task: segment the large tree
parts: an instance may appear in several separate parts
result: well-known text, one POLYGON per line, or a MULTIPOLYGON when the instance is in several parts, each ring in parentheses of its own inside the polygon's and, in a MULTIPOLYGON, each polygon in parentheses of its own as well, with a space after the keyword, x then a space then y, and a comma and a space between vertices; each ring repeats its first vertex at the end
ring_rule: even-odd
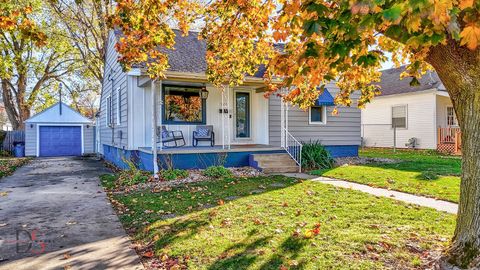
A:
POLYGON ((387 60, 383 52, 391 52, 394 62, 409 62, 403 77, 410 77, 413 85, 418 83, 418 79, 428 68, 435 68, 451 97, 462 132, 462 174, 461 191, 456 231, 450 248, 439 264, 446 268, 450 264, 466 268, 480 267, 480 143, 480 1, 476 0, 256 0, 223 0, 211 1, 203 6, 195 1, 118 0, 117 11, 110 19, 111 25, 122 30, 124 35, 116 46, 125 68, 148 59, 147 71, 152 78, 163 78, 168 65, 168 57, 157 50, 159 46, 171 48, 174 44, 174 33, 171 28, 177 24, 186 34, 189 25, 201 15, 205 24, 202 35, 207 41, 208 79, 216 85, 229 84, 241 84, 246 75, 252 75, 260 64, 267 65, 266 81, 271 93, 282 87, 289 87, 290 91, 283 98, 303 108, 310 106, 318 96, 322 88, 328 81, 335 80, 342 91, 336 96, 336 104, 351 106, 350 94, 356 90, 362 93, 357 105, 362 107, 381 91, 375 84, 380 75, 379 68, 382 62, 387 60), (176 19, 173 23, 166 20, 170 14, 176 19), (284 43, 281 49, 274 45, 279 42, 284 43))
POLYGON ((81 66, 81 74, 77 74, 87 78, 94 78, 98 81, 98 85, 101 86, 103 79, 103 64, 105 56, 108 33, 108 28, 106 24, 107 17, 111 15, 113 8, 110 0, 48 0, 49 5, 54 12, 61 25, 67 30, 69 40, 79 54, 84 65, 81 66))
POLYGON ((55 20, 50 19, 52 14, 40 0, 30 1, 17 0, 19 1, 4 1, 0 3, 0 75, 3 100, 8 117, 14 129, 22 129, 24 120, 29 118, 33 107, 37 105, 38 97, 44 92, 51 92, 51 88, 44 87, 49 83, 58 79, 74 70, 77 58, 70 45, 65 38, 66 34, 65 30, 58 26, 55 20))

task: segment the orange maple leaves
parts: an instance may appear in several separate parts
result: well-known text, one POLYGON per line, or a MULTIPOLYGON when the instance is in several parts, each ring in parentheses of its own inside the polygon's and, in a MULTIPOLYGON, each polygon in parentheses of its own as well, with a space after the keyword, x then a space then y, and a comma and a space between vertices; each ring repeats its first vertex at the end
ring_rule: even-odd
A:
POLYGON ((480 45, 480 4, 474 0, 391 1, 385 2, 350 0, 347 5, 331 1, 271 0, 252 0, 212 1, 203 6, 194 1, 119 0, 116 13, 111 19, 111 25, 121 30, 124 36, 116 47, 126 68, 134 63, 147 62, 147 70, 152 78, 161 78, 168 67, 168 59, 158 48, 173 48, 175 34, 172 29, 173 25, 178 26, 184 35, 196 18, 203 17, 204 27, 200 36, 207 40, 207 79, 217 86, 242 84, 247 76, 252 76, 261 68, 266 67, 265 80, 269 90, 267 95, 283 87, 290 91, 282 96, 287 100, 304 108, 311 106, 328 82, 336 80, 341 92, 335 98, 337 104, 352 105, 351 94, 355 91, 361 90, 361 96, 356 104, 363 106, 378 94, 378 88, 372 83, 379 79, 378 68, 386 58, 379 49, 392 52, 395 63, 410 62, 406 75, 418 78, 428 67, 424 61, 430 49, 451 39, 475 51, 480 45), (175 18, 175 24, 166 22, 175 18))
POLYGON ((462 38, 461 43, 461 45, 465 45, 471 50, 475 50, 480 44, 480 27, 479 25, 475 23, 471 23, 466 26, 460 34, 461 38, 462 38))
POLYGON ((47 42, 47 38, 46 34, 41 31, 33 19, 29 18, 29 16, 33 10, 32 6, 27 6, 14 9, 5 9, 0 12, 0 32, 9 32, 14 35, 20 34, 24 37, 28 38, 34 44, 38 47, 46 46, 47 42))

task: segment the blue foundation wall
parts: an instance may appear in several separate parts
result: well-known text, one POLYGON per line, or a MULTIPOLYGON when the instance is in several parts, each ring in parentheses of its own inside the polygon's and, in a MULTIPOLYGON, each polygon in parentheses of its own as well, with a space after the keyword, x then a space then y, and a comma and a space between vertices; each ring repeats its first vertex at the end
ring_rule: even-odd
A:
MULTIPOLYGON (((279 150, 277 151, 257 151, 239 152, 217 153, 162 154, 164 155, 159 154, 157 158, 160 169, 174 168, 181 169, 204 169, 208 167, 222 164, 226 167, 238 167, 249 166, 256 167, 252 159, 250 158, 252 154, 261 154, 284 153, 285 151, 279 150)), ((153 171, 153 155, 142 151, 134 150, 124 150, 103 144, 104 152, 104 159, 123 169, 127 169, 128 165, 125 160, 133 161, 139 169, 153 171)), ((358 146, 324 146, 331 153, 332 157, 347 157, 358 156, 358 146)))
POLYGON ((359 146, 357 145, 351 145, 345 146, 341 145, 343 146, 324 146, 327 151, 329 151, 332 156, 332 157, 336 158, 343 157, 356 157, 358 156, 358 152, 359 146))

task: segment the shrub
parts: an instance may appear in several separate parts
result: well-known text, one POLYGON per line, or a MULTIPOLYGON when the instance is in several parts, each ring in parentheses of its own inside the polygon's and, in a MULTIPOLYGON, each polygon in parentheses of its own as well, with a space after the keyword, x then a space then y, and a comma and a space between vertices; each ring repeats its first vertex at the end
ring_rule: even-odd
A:
POLYGON ((217 178, 231 177, 233 175, 231 171, 226 168, 222 166, 212 166, 210 167, 209 167, 203 171, 203 175, 208 177, 217 178))
POLYGON ((164 170, 160 171, 160 175, 162 179, 169 181, 178 179, 182 179, 188 177, 189 175, 188 171, 184 170, 176 169, 166 169, 168 170, 164 170))
POLYGON ((144 171, 138 169, 133 162, 128 160, 124 159, 124 162, 129 166, 128 170, 124 170, 120 172, 118 180, 118 183, 121 185, 129 186, 141 183, 144 183, 148 181, 151 175, 151 173, 144 171))
POLYGON ((308 170, 321 169, 328 169, 332 168, 334 164, 334 160, 329 153, 322 144, 318 141, 311 141, 307 143, 303 143, 302 154, 301 152, 302 163, 302 167, 308 170))

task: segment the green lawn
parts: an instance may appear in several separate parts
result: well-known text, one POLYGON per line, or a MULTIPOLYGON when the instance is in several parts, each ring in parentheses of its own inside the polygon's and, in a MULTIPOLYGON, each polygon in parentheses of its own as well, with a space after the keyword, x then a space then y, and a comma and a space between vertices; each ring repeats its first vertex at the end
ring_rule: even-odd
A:
POLYGON ((27 163, 30 159, 28 158, 16 158, 0 157, 0 178, 10 175, 19 167, 22 166, 27 163))
MULTIPOLYGON (((168 268, 178 264, 182 266, 174 269, 276 269, 406 269, 419 268, 424 262, 447 246, 454 230, 454 216, 431 209, 412 206, 385 198, 379 198, 348 189, 342 189, 311 181, 302 181, 281 176, 214 180, 153 191, 139 190, 123 193, 109 193, 123 223, 141 248, 140 253, 149 258, 146 263, 161 268, 168 268)), ((111 187, 115 177, 103 177, 104 187, 111 187)))
POLYGON ((365 157, 371 157, 396 159, 400 162, 391 164, 385 163, 376 163, 365 165, 345 166, 337 167, 333 169, 311 171, 312 174, 335 178, 342 179, 374 186, 442 199, 458 203, 461 168, 461 159, 458 157, 446 156, 440 155, 433 151, 423 151, 399 150, 395 153, 389 149, 367 149, 360 151, 360 156, 365 157))

